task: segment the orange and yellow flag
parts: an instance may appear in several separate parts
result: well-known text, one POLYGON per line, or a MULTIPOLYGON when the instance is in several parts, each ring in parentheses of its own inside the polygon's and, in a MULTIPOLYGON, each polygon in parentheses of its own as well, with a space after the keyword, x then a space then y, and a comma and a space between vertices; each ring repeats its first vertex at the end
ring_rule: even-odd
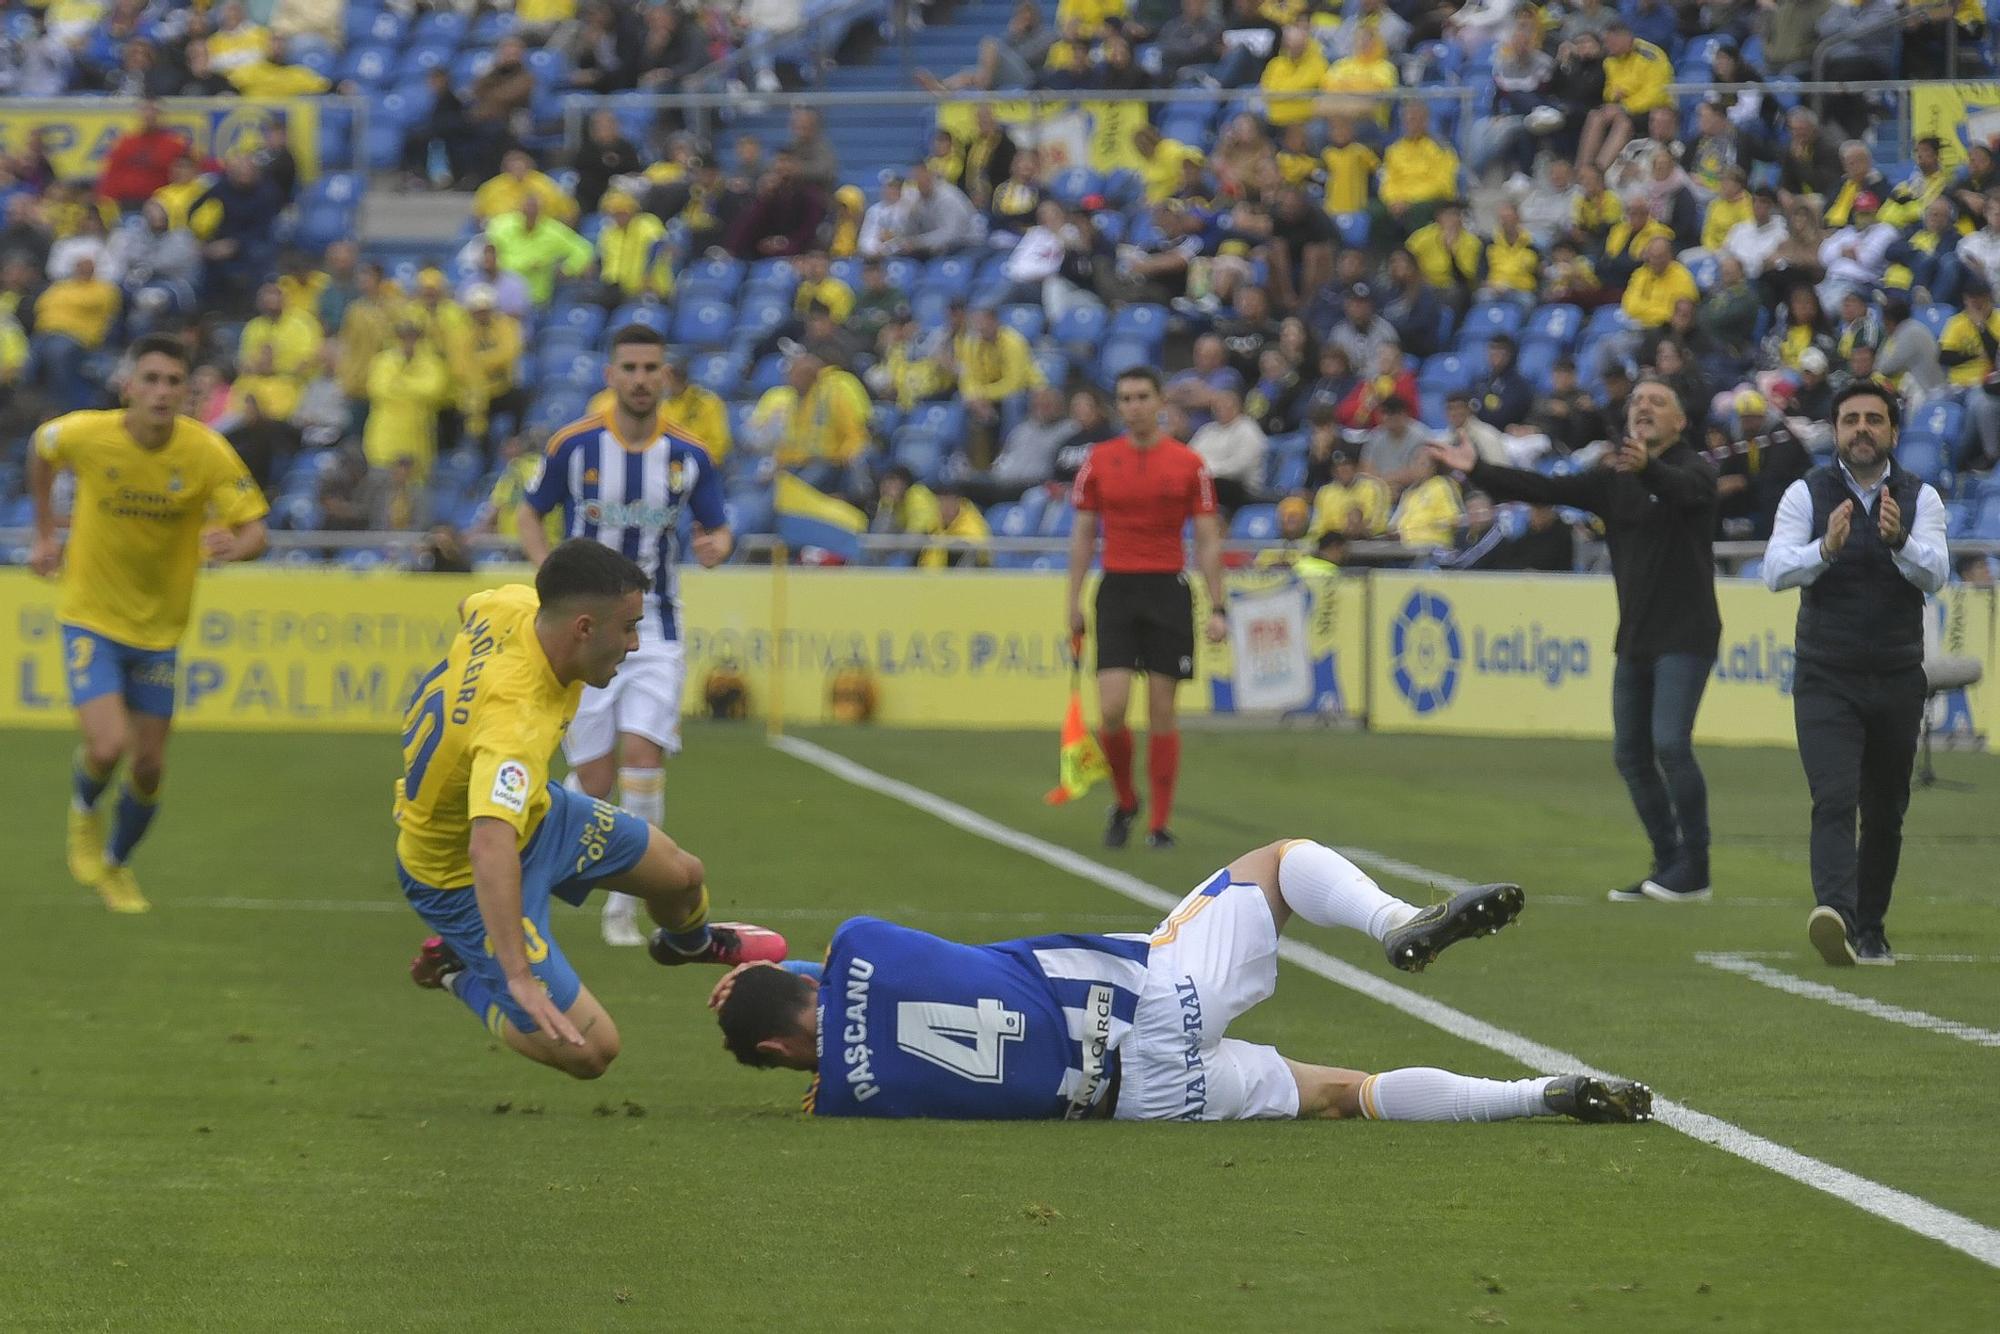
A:
POLYGON ((1108 765, 1098 744, 1085 724, 1080 679, 1080 644, 1072 652, 1072 682, 1060 740, 1058 785, 1043 797, 1046 804, 1061 805, 1080 797, 1109 774, 1108 765))

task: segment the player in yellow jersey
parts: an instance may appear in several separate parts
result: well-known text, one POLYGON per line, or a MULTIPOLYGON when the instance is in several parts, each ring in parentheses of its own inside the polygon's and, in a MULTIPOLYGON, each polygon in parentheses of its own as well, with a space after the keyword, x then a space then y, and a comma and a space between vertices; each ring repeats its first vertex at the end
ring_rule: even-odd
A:
POLYGON ((266 501, 229 442, 182 412, 190 382, 187 353, 172 337, 148 336, 132 345, 123 410, 73 412, 48 422, 36 433, 28 467, 36 528, 30 565, 41 576, 63 576, 59 609, 69 693, 83 739, 72 774, 74 794, 68 819, 68 863, 74 878, 97 891, 112 911, 138 914, 149 907, 126 862, 156 813, 175 693, 176 646, 186 626, 197 572, 204 558, 217 563, 256 559, 266 548, 266 501), (74 473, 76 492, 67 546, 57 529, 51 493, 59 471, 74 473), (107 838, 100 804, 121 759, 129 762, 107 838))
POLYGON ((629 813, 549 781, 549 763, 587 685, 603 688, 636 645, 649 578, 624 554, 592 540, 574 539, 555 547, 538 570, 534 587, 513 585, 474 594, 462 604, 463 625, 444 659, 422 680, 406 713, 402 740, 405 771, 396 788, 397 870, 406 899, 438 935, 426 941, 411 969, 418 986, 449 990, 515 1051, 580 1079, 601 1076, 620 1050, 616 1026, 567 961, 549 927, 551 898, 579 905, 599 885, 637 897, 657 925, 650 953, 662 965, 784 959, 783 937, 743 923, 709 924, 703 864, 665 834, 629 813))

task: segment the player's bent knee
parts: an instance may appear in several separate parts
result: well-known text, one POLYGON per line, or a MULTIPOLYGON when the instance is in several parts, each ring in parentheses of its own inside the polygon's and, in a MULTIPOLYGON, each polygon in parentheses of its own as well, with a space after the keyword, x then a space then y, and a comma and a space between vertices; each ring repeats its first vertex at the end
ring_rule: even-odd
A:
POLYGON ((164 774, 164 762, 162 756, 138 755, 133 758, 129 772, 131 781, 136 788, 143 792, 154 792, 161 786, 164 774))

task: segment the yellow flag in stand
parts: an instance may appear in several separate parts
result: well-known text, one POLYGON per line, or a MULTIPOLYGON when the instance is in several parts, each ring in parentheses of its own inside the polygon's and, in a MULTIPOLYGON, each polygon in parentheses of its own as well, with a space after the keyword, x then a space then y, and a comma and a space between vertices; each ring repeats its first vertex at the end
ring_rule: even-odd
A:
POLYGON ((1064 804, 1083 795, 1094 785, 1108 776, 1108 766, 1100 747, 1085 725, 1080 681, 1074 675, 1062 731, 1059 758, 1059 785, 1044 796, 1045 803, 1052 805, 1064 804))

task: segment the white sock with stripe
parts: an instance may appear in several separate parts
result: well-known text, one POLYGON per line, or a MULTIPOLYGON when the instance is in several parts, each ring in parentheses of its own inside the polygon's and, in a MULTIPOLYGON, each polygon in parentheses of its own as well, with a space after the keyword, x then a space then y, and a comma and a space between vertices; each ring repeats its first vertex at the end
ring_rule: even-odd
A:
POLYGON ((1380 941, 1389 932, 1417 915, 1421 909, 1383 892, 1376 882, 1343 856, 1323 845, 1305 839, 1291 842, 1281 853, 1278 875, 1280 894, 1293 911, 1313 925, 1352 928, 1380 941))
MULTIPOLYGON (((664 823, 664 770, 657 768, 620 768, 618 772, 620 808, 657 829, 664 823)), ((607 894, 606 915, 636 916, 641 902, 636 897, 616 892, 607 894)))
POLYGON ((1556 1114, 1547 1106, 1543 1093, 1552 1081, 1549 1076, 1503 1081, 1461 1075, 1435 1068, 1411 1067, 1369 1076, 1361 1084, 1360 1101, 1363 1116, 1370 1120, 1482 1122, 1556 1114))

